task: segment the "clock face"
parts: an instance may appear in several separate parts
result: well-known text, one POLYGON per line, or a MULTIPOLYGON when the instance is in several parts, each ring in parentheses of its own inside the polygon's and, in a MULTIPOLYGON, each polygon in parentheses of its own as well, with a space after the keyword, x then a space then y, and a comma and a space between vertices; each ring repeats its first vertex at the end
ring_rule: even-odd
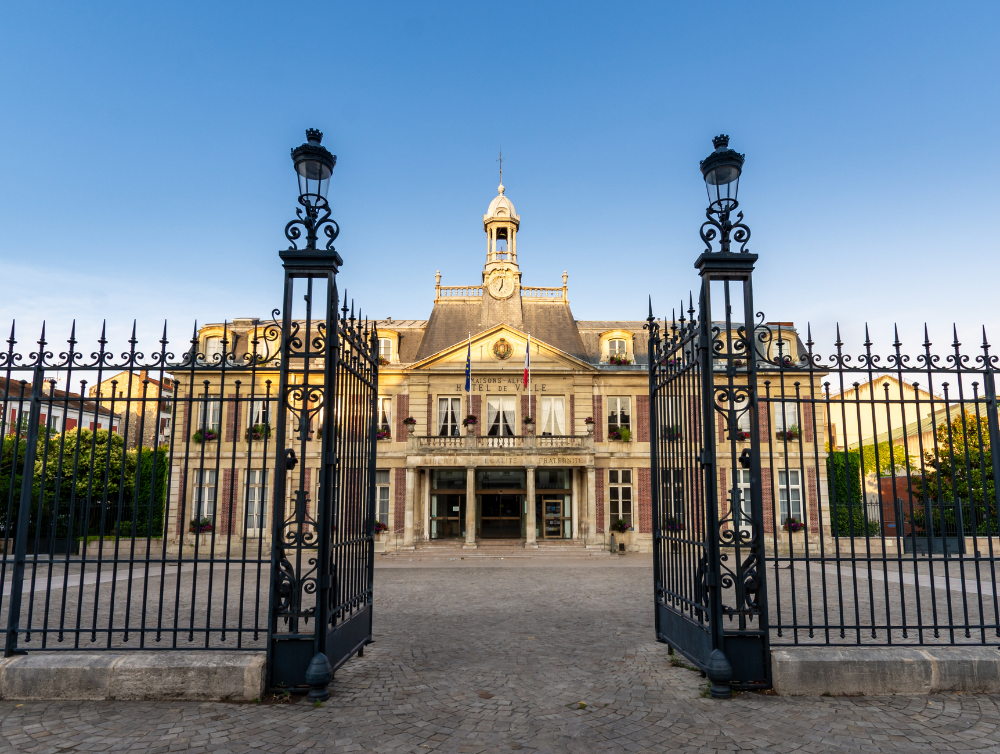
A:
POLYGON ((504 272, 498 272, 491 277, 488 286, 491 293, 495 298, 506 298, 513 294, 514 288, 514 283, 513 276, 504 272))

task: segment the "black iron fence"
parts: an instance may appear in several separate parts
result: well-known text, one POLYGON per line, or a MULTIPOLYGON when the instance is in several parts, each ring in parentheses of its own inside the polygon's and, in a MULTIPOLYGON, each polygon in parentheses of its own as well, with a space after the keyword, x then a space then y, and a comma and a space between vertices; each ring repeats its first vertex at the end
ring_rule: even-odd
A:
POLYGON ((762 449, 762 470, 773 644, 869 644, 992 643, 1000 639, 1000 601, 997 594, 997 561, 1000 556, 1000 523, 998 515, 1000 433, 995 390, 996 360, 985 337, 973 353, 964 353, 956 335, 945 353, 936 353, 926 335, 919 354, 907 356, 897 334, 887 353, 879 354, 868 337, 859 353, 848 354, 839 336, 827 357, 818 353, 808 328, 804 334, 785 326, 758 325, 755 334, 761 422, 754 429, 762 449))
POLYGON ((6 635, 6 655, 33 650, 116 649, 266 649, 268 636, 315 616, 315 592, 309 585, 318 550, 320 509, 329 498, 327 568, 323 572, 334 626, 370 606, 373 510, 371 492, 374 446, 374 397, 377 391, 377 338, 372 328, 346 313, 333 320, 339 335, 332 349, 318 353, 315 327, 308 362, 318 384, 302 393, 308 377, 283 397, 279 391, 283 367, 282 346, 294 349, 310 326, 293 320, 290 328, 248 320, 201 330, 175 351, 165 332, 152 353, 143 353, 134 334, 123 351, 114 350, 103 335, 91 349, 79 344, 74 331, 58 346, 43 332, 39 341, 24 348, 13 328, 0 359, 0 547, 0 622, 6 635), (325 387, 328 360, 334 396, 326 456, 337 460, 329 477, 323 473, 323 413, 315 398, 325 387), (294 438, 298 464, 290 465, 278 435, 294 438), (295 538, 301 545, 288 566, 290 547, 295 538))

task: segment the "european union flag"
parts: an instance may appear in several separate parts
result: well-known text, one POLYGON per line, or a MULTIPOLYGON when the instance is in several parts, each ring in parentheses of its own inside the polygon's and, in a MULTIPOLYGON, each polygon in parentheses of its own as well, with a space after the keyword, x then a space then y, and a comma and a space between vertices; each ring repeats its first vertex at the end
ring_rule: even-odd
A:
POLYGON ((468 393, 471 389, 471 337, 470 339, 467 354, 467 358, 465 372, 466 381, 465 382, 465 391, 468 393))

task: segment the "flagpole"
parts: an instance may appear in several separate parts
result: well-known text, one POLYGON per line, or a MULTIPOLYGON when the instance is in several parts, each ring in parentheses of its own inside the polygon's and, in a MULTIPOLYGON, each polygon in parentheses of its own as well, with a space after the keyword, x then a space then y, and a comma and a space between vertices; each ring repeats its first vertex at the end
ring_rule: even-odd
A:
POLYGON ((471 394, 471 378, 472 374, 471 365, 471 330, 469 333, 467 357, 468 361, 467 378, 467 415, 472 415, 471 394))

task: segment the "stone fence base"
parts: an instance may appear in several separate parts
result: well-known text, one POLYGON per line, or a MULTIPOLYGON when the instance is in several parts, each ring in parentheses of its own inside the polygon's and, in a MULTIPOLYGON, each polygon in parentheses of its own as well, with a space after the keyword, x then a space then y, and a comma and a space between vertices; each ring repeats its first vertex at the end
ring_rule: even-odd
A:
POLYGON ((772 677, 774 692, 784 696, 859 695, 923 695, 937 693, 1000 693, 1000 649, 983 646, 955 646, 925 647, 800 647, 772 650, 772 677))
POLYGON ((265 689, 265 652, 205 651, 144 651, 121 653, 110 651, 83 653, 42 653, 17 656, 0 661, 0 697, 4 700, 122 700, 145 701, 175 700, 190 701, 250 701, 262 699, 265 689))

